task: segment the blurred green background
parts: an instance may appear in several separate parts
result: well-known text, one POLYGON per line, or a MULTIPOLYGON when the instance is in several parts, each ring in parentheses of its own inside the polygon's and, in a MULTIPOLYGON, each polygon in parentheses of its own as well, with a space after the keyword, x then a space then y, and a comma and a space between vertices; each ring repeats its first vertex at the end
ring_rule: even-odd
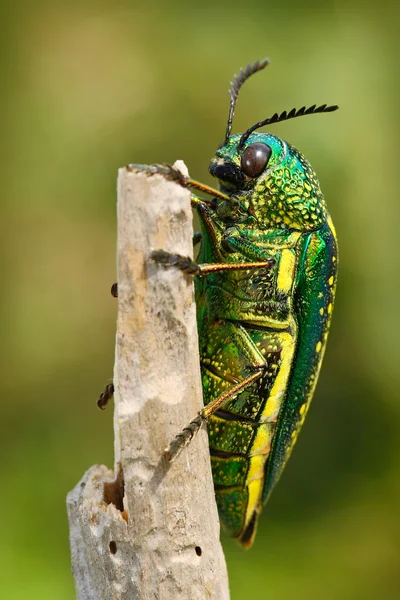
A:
POLYGON ((371 600, 400 598, 400 414, 398 226, 400 222, 398 188, 399 3, 383 0, 378 3, 337 0, 327 3, 286 1, 198 2, 69 1, 23 1, 0 5, 2 242, 2 401, 1 596, 10 599, 71 600, 76 596, 70 568, 65 496, 93 463, 113 464, 112 409, 102 413, 95 408, 96 397, 112 373, 116 306, 108 291, 115 278, 115 182, 117 168, 129 162, 171 162, 182 157, 194 177, 209 183, 208 162, 225 131, 229 81, 240 66, 267 55, 273 60, 266 73, 255 76, 242 92, 234 124, 235 133, 276 111, 318 103, 338 103, 342 110, 332 115, 308 117, 273 126, 270 130, 297 146, 310 159, 320 178, 340 239, 340 278, 330 341, 314 403, 296 450, 261 520, 254 548, 246 553, 231 540, 224 540, 230 577, 232 600, 287 600, 371 600))

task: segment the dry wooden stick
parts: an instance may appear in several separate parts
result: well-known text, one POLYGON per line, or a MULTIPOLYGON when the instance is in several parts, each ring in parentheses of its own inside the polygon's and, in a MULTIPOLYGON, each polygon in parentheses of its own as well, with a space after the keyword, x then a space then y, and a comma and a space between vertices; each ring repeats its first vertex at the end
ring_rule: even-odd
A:
POLYGON ((202 429, 194 440, 170 466, 163 458, 163 451, 176 434, 196 415, 202 404, 198 348, 192 278, 174 269, 166 269, 148 259, 151 251, 159 248, 185 255, 192 255, 192 221, 189 191, 157 175, 150 177, 120 169, 118 184, 118 276, 119 288, 116 357, 114 372, 115 394, 115 476, 103 466, 92 467, 67 497, 73 570, 78 600, 180 600, 229 600, 226 566, 219 540, 219 526, 212 483, 206 430, 202 429))

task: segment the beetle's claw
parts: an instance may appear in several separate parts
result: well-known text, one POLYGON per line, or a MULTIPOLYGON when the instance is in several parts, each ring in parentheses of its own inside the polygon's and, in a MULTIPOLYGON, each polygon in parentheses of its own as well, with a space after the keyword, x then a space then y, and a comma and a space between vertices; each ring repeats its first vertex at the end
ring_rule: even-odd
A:
POLYGON ((198 415, 174 438, 167 449, 164 451, 164 455, 169 462, 171 462, 177 458, 185 447, 187 446, 200 429, 202 424, 206 420, 201 411, 200 411, 198 415))
POLYGON ((126 166, 126 169, 131 172, 139 173, 140 172, 144 173, 149 176, 159 174, 163 176, 168 179, 175 181, 184 187, 187 185, 188 179, 180 170, 173 166, 166 163, 162 164, 145 165, 135 164, 133 163, 126 166))
POLYGON ((151 252, 150 257, 154 261, 167 267, 174 267, 188 274, 195 274, 200 271, 199 266, 192 260, 188 257, 170 253, 160 249, 151 252))
POLYGON ((97 405, 101 410, 105 409, 109 401, 113 396, 114 392, 114 385, 115 384, 111 383, 106 385, 104 390, 100 395, 97 401, 97 405))

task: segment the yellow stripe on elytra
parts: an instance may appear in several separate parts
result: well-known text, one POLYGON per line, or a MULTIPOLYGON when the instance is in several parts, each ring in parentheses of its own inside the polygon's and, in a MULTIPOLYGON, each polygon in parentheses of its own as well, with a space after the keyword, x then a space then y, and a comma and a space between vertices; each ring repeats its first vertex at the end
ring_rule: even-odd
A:
POLYGON ((284 293, 289 293, 293 285, 294 275, 295 269, 296 257, 294 251, 287 249, 283 249, 281 255, 277 279, 277 291, 284 293))
MULTIPOLYGON (((281 364, 268 398, 265 408, 260 418, 260 422, 272 422, 276 421, 284 398, 290 373, 295 347, 296 336, 286 332, 278 334, 277 339, 281 346, 281 364)), ((296 332, 296 326, 293 320, 291 326, 292 330, 296 332)))
POLYGON ((262 479, 264 476, 264 469, 267 456, 259 454, 261 455, 253 456, 250 460, 250 464, 247 476, 247 485, 250 485, 252 481, 258 479, 262 479))
POLYGON ((265 471, 265 465, 269 456, 273 433, 272 424, 265 423, 261 425, 257 433, 256 441, 252 446, 251 455, 249 459, 249 467, 246 479, 246 484, 249 496, 245 516, 245 527, 248 524, 255 510, 261 508, 263 484, 265 471))
MULTIPOLYGON (((277 342, 281 348, 281 364, 264 410, 261 416, 259 426, 250 450, 249 467, 248 473, 246 479, 246 485, 248 489, 249 498, 245 516, 245 527, 249 523, 254 511, 261 507, 265 465, 269 455, 274 431, 274 425, 277 420, 285 395, 295 349, 296 336, 285 332, 283 333, 276 333, 277 337, 277 342)), ((291 321, 291 328, 296 333, 296 326, 294 321, 291 321)))
POLYGON ((330 214, 327 219, 327 222, 329 227, 332 232, 335 239, 336 240, 337 240, 337 236, 335 228, 332 220, 330 214))
POLYGON ((261 455, 268 456, 271 444, 274 428, 274 424, 270 423, 263 423, 258 426, 256 435, 251 447, 250 456, 261 455))
POLYGON ((253 479, 248 486, 248 502, 246 511, 245 522, 243 530, 245 530, 251 519, 255 510, 259 508, 261 504, 262 493, 263 487, 263 477, 258 479, 253 479))

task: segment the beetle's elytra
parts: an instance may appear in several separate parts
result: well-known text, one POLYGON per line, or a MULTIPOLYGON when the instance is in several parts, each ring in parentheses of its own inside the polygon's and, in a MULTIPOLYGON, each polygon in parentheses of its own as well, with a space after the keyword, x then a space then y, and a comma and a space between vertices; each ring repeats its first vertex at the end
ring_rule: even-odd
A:
POLYGON ((198 428, 203 420, 207 419, 213 477, 217 502, 222 526, 245 547, 250 547, 254 539, 258 516, 282 472, 305 418, 316 384, 326 343, 332 312, 337 274, 337 243, 335 231, 316 175, 309 163, 297 149, 278 137, 256 131, 266 125, 305 115, 336 110, 337 106, 315 106, 278 114, 257 123, 242 134, 231 135, 232 122, 239 90, 248 77, 269 64, 266 59, 248 66, 235 77, 230 89, 231 100, 226 135, 210 164, 210 173, 219 180, 219 191, 182 176, 170 167, 131 165, 131 168, 151 173, 160 172, 184 185, 212 196, 211 201, 192 194, 192 202, 200 217, 202 233, 198 264, 186 258, 157 250, 151 258, 167 266, 174 266, 194 275, 204 401, 205 409, 171 445, 171 454, 177 453, 198 428))

